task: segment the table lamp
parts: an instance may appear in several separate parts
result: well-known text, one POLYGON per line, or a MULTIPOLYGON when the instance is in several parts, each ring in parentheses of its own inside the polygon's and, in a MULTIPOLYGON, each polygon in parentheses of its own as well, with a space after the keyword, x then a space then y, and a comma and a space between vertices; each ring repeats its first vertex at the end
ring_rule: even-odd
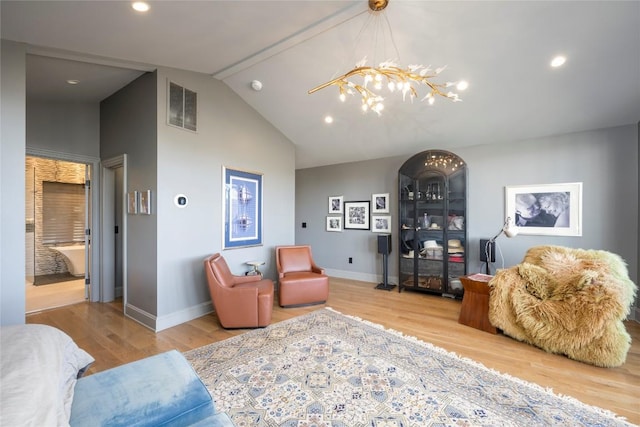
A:
POLYGON ((485 243, 484 247, 486 262, 486 273, 490 274, 489 266, 489 262, 495 259, 492 255, 491 251, 495 251, 495 241, 500 235, 504 233, 508 238, 512 238, 516 236, 519 232, 519 228, 513 223, 511 217, 507 217, 500 231, 493 237, 485 243))

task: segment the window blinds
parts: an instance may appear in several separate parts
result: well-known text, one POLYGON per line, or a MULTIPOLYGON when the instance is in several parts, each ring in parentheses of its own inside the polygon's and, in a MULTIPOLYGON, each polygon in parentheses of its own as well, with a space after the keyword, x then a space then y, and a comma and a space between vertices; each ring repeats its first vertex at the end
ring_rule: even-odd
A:
POLYGON ((60 243, 85 242, 85 190, 83 184, 75 184, 43 181, 43 243, 60 243))

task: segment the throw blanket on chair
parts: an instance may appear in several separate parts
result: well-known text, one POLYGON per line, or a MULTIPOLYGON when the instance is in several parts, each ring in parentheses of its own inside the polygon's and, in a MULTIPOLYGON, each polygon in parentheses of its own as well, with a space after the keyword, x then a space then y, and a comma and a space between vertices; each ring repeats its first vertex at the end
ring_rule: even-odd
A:
POLYGON ((489 319, 492 324, 513 338, 536 346, 548 352, 562 354, 579 361, 603 367, 615 367, 624 364, 630 345, 631 339, 622 322, 628 315, 638 287, 629 278, 625 262, 617 255, 603 250, 586 250, 555 246, 537 246, 528 250, 521 264, 499 271, 489 283, 491 289, 489 319))

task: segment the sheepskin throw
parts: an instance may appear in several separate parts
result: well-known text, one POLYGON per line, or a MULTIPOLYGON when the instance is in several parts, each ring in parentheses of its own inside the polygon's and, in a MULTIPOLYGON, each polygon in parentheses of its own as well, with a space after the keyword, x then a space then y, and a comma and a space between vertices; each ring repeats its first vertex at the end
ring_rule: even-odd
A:
POLYGON ((558 246, 536 246, 528 250, 521 264, 499 271, 489 283, 491 289, 489 313, 490 322, 505 334, 538 347, 548 352, 566 355, 572 359, 602 367, 615 367, 624 364, 632 340, 625 328, 623 321, 628 315, 638 287, 629 279, 626 265, 620 256, 606 251, 576 249, 558 246))

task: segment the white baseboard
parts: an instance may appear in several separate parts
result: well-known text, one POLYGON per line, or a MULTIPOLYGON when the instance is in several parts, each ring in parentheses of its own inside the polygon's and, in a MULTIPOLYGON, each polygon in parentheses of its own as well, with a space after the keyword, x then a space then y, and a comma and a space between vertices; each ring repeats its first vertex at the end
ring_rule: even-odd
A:
POLYGON ((212 312, 213 310, 211 302, 206 302, 186 309, 163 316, 158 317, 138 308, 130 304, 125 307, 125 315, 130 318, 155 332, 159 332, 165 329, 187 322, 212 312))
MULTIPOLYGON (((373 274, 348 271, 332 269, 325 269, 325 272, 328 276, 333 277, 362 281, 376 284, 381 283, 383 279, 382 275, 373 274)), ((389 284, 398 284, 398 276, 389 276, 388 280, 389 284)))

